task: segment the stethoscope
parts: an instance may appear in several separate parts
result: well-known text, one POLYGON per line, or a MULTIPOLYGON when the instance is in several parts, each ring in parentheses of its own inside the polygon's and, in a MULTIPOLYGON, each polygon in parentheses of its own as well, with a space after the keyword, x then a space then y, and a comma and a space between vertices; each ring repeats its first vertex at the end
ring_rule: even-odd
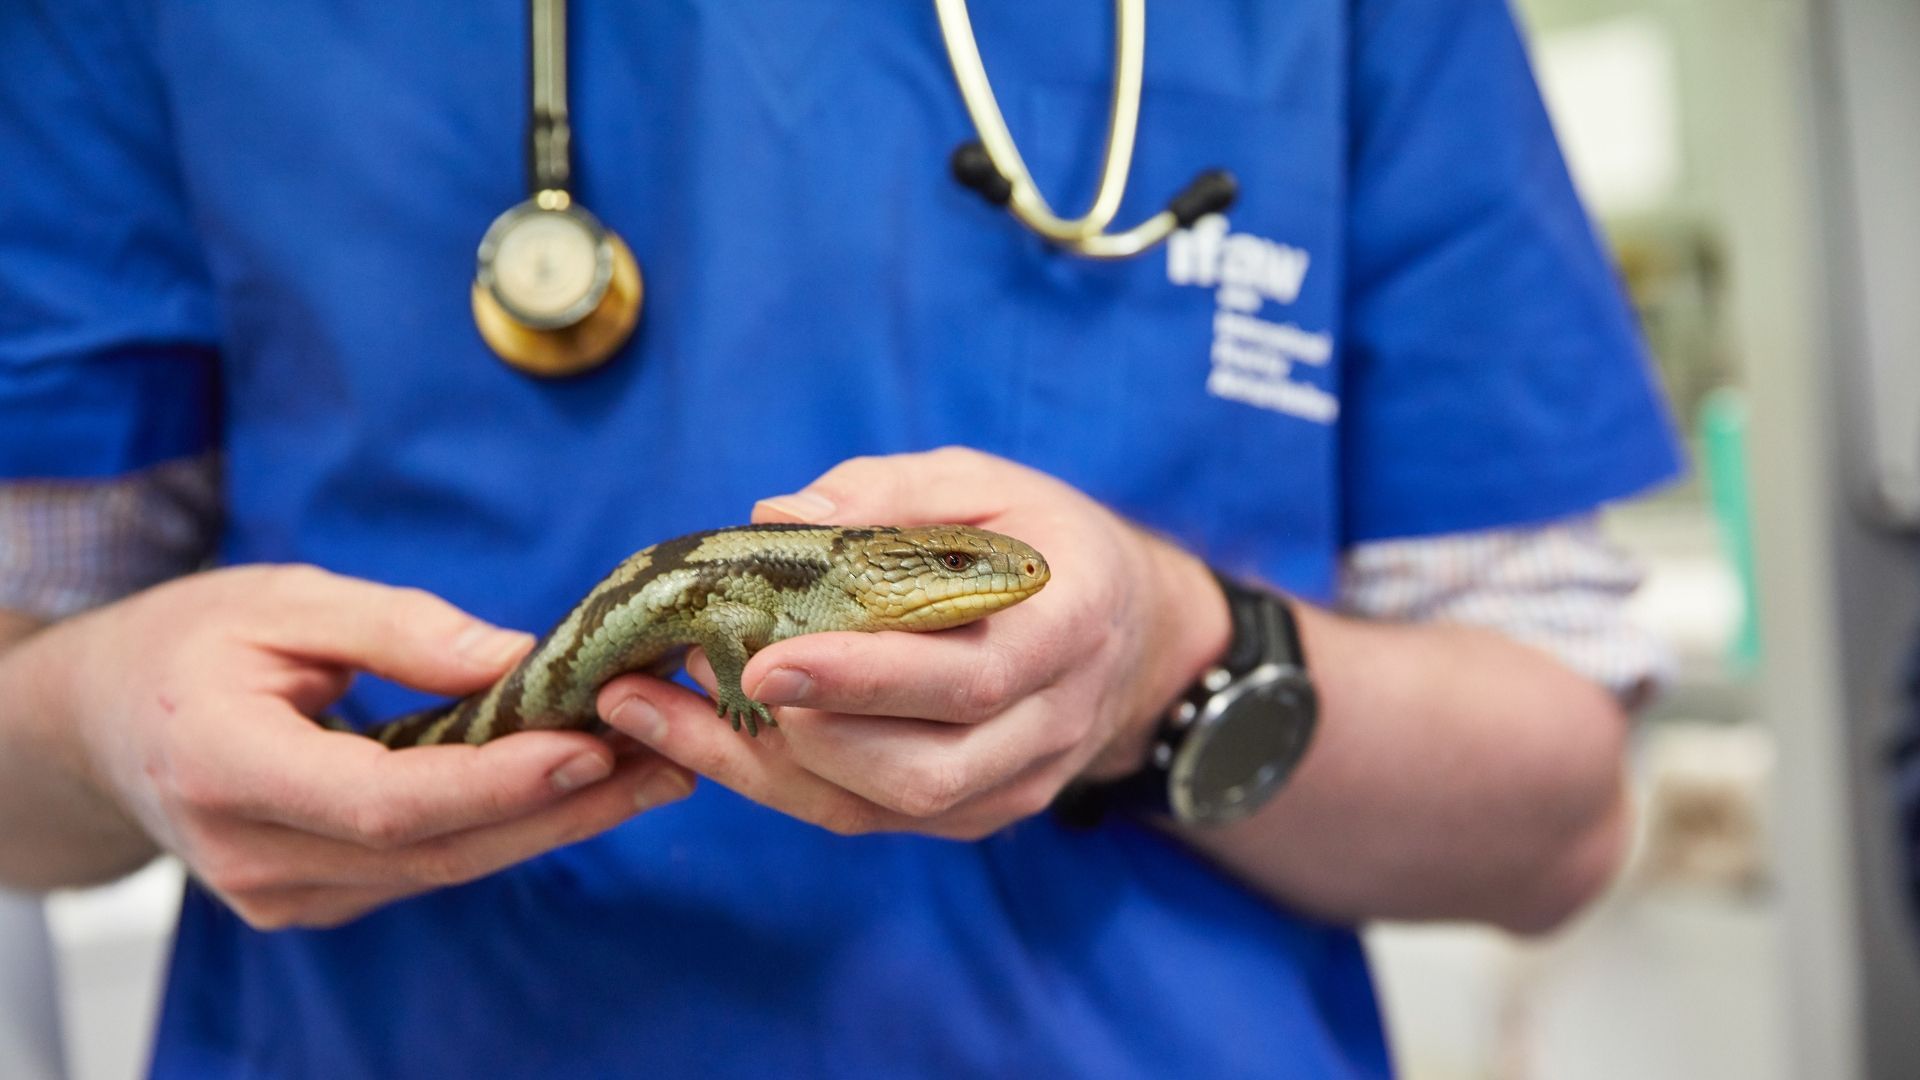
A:
MULTIPOLYGON (((475 321, 485 342, 510 365, 532 375, 557 378, 599 367, 628 339, 637 324, 645 291, 638 264, 626 243, 578 202, 571 188, 571 135, 566 105, 566 0, 531 0, 531 115, 528 150, 530 197, 496 217, 481 241, 471 294, 475 321)), ((1205 215, 1228 209, 1238 193, 1234 177, 1224 170, 1204 170, 1154 215, 1122 232, 1107 232, 1123 201, 1138 127, 1144 66, 1145 0, 1116 0, 1115 62, 1105 152, 1095 196, 1086 214, 1071 220, 1060 218, 1037 188, 1015 144, 993 93, 963 0, 934 0, 943 39, 961 96, 979 139, 958 146, 950 162, 956 180, 1007 211, 1027 228, 1063 251, 1093 259, 1122 259, 1141 254, 1205 215)))
POLYGON ((531 375, 556 377, 580 373, 601 365, 629 338, 638 320, 645 289, 638 265, 628 245, 574 198, 571 182, 571 133, 566 100, 566 0, 531 0, 531 112, 528 141, 529 197, 496 217, 481 240, 470 301, 481 337, 508 364, 531 375))

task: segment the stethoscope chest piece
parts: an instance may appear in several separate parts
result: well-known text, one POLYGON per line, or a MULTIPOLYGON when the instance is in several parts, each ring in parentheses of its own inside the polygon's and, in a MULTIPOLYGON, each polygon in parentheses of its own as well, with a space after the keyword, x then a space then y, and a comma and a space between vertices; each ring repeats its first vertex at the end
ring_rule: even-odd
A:
POLYGON ((494 220, 481 242, 471 295, 474 318, 484 340, 506 363, 530 375, 559 378, 600 367, 632 335, 642 307, 644 287, 636 259, 623 240, 561 190, 548 189, 506 211, 494 220))

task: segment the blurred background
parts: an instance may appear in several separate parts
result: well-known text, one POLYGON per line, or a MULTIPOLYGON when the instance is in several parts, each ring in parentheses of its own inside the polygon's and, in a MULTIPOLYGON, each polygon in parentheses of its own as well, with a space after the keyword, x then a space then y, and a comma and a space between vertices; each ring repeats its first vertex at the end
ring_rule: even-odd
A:
MULTIPOLYGON (((1526 943, 1480 928, 1377 926, 1369 935, 1398 1062, 1410 1080, 1920 1077, 1920 962, 1902 891, 1887 766, 1902 660, 1920 615, 1920 115, 1920 2, 1903 0, 1518 0, 1541 82, 1577 179, 1616 256, 1694 454, 1687 483, 1611 516, 1615 534, 1643 555, 1651 573, 1636 612, 1675 644, 1679 677, 1643 724, 1634 754, 1642 826, 1631 866, 1604 903, 1554 938, 1526 943)), ((56 970, 60 1010, 34 990, 0 1018, 2 1075, 38 1075, 61 1055, 75 1080, 120 1080, 140 1074, 179 887, 178 867, 164 863, 109 889, 59 895, 45 905, 54 944, 47 955, 10 951, 0 970, 0 996, 56 970)), ((33 919, 35 902, 0 897, 0 921, 33 919)))
POLYGON ((1632 865, 1607 899, 1565 933, 1531 944, 1464 927, 1378 927, 1370 936, 1400 1064, 1410 1079, 1920 1077, 1920 965, 1902 881, 1889 772, 1904 662, 1920 615, 1920 5, 1906 0, 1518 0, 1540 81, 1576 179, 1617 260, 1693 453, 1689 483, 1612 515, 1613 532, 1645 557, 1651 572, 1637 614, 1671 640, 1680 661, 1678 681, 1642 724, 1634 761, 1642 822, 1632 865))

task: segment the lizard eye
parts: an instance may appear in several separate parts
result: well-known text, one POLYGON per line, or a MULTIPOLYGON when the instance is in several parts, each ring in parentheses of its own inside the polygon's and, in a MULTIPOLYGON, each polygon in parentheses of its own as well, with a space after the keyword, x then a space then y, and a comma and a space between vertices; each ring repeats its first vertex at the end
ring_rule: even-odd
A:
POLYGON ((956 551, 947 551, 941 557, 941 561, 945 568, 951 571, 958 572, 968 569, 975 561, 973 557, 964 553, 956 551))

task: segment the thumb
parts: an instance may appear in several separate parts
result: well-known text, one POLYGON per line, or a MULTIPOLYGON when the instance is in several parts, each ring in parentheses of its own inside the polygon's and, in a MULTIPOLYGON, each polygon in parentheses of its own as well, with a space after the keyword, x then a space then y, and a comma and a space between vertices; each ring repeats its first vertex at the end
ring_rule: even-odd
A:
POLYGON ((1043 476, 1011 461, 971 449, 950 447, 925 452, 851 458, 825 473, 799 492, 762 499, 754 505, 753 521, 906 525, 939 523, 976 524, 1004 511, 1015 487, 1044 480, 1043 476))
POLYGON ((509 670, 533 645, 532 635, 493 626, 422 590, 389 586, 302 566, 268 568, 254 637, 257 641, 286 654, 366 671, 414 688, 441 694, 462 694, 489 684, 509 670))

